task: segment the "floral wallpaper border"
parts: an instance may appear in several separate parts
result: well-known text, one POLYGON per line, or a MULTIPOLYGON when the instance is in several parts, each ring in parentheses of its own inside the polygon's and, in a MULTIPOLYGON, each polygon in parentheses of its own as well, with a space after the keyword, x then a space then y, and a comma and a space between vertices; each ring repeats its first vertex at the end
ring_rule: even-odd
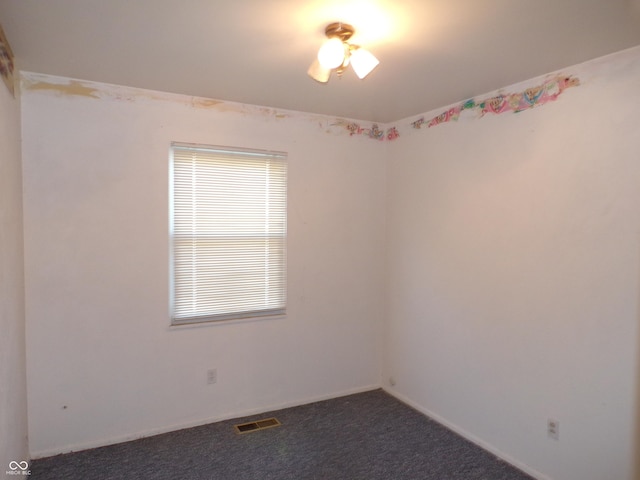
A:
POLYGON ((399 137, 399 133, 396 127, 390 127, 385 131, 380 129, 379 125, 375 122, 370 128, 366 128, 355 122, 340 121, 332 125, 343 126, 348 131, 350 136, 359 135, 363 135, 373 139, 382 141, 385 140, 393 140, 399 137))
MULTIPOLYGON (((558 74, 548 79, 541 84, 516 93, 501 93, 478 101, 471 99, 447 110, 429 120, 422 117, 410 124, 415 129, 420 129, 424 127, 430 128, 447 122, 458 121, 462 112, 467 111, 475 111, 480 119, 488 113, 499 114, 508 112, 517 113, 554 101, 568 88, 580 85, 579 78, 569 75, 558 74)), ((400 135, 397 127, 391 127, 384 131, 375 123, 369 128, 364 127, 357 123, 344 121, 335 123, 335 125, 344 127, 348 131, 350 136, 361 135, 380 141, 386 140, 391 141, 397 139, 400 135)))
POLYGON ((15 96, 14 81, 14 57, 8 41, 0 25, 0 75, 12 96, 15 96))
POLYGON ((580 85, 579 79, 570 75, 556 75, 542 84, 527 89, 521 92, 505 94, 500 93, 495 96, 479 101, 469 100, 444 112, 428 121, 422 117, 411 124, 414 128, 419 129, 426 124, 427 128, 453 121, 457 121, 462 111, 467 110, 474 110, 478 112, 481 119, 487 113, 499 114, 509 112, 517 113, 554 101, 568 88, 580 85))

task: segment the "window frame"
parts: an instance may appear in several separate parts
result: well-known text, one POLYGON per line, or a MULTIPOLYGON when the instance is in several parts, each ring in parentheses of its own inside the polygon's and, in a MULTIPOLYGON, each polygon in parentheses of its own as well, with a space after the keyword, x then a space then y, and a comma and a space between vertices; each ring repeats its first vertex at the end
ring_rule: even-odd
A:
MULTIPOLYGON (((169 156, 169 278, 170 285, 169 298, 170 321, 172 326, 224 322, 243 319, 267 317, 269 318, 286 315, 287 301, 287 260, 288 168, 288 157, 286 152, 252 149, 237 147, 171 142, 169 156), (277 262, 281 286, 278 290, 277 301, 279 305, 275 308, 255 308, 247 310, 238 310, 226 313, 204 313, 193 315, 180 315, 176 309, 176 237, 176 185, 175 158, 176 150, 188 151, 197 154, 198 151, 219 154, 223 156, 227 155, 226 160, 231 164, 234 156, 247 158, 251 157, 255 159, 264 158, 266 165, 269 160, 278 161, 282 171, 279 178, 281 191, 283 198, 280 203, 280 225, 281 235, 257 237, 263 238, 267 244, 272 237, 281 238, 281 261, 277 262)), ((271 225, 265 218, 265 225, 271 225)), ((261 285, 266 288, 266 284, 261 285)))

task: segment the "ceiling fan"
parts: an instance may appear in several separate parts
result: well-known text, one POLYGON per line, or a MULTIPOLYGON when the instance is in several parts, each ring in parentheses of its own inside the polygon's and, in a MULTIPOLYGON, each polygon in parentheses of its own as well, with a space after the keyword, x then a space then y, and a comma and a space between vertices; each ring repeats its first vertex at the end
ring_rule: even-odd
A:
POLYGON ((308 69, 308 75, 315 80, 322 83, 328 82, 333 71, 340 77, 350 64, 359 79, 363 79, 379 64, 379 60, 372 54, 359 46, 347 43, 355 32, 354 26, 339 22, 333 22, 326 27, 325 32, 328 39, 320 48, 316 58, 308 69))

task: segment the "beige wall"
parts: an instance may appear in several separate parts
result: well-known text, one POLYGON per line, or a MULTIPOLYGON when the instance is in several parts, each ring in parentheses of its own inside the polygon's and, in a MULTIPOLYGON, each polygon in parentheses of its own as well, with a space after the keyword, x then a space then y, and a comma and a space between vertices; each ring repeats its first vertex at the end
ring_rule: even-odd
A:
MULTIPOLYGON (((640 128, 639 115, 640 48, 564 70, 580 78, 582 85, 565 91, 557 101, 525 112, 469 118, 414 132, 393 146, 388 178, 388 225, 389 247, 387 345, 384 378, 394 377, 396 394, 486 447, 542 478, 561 480, 632 479, 631 465, 639 449, 632 441, 640 399, 637 395, 640 256, 640 128), (560 440, 548 439, 545 425, 549 417, 560 421, 560 440)), ((536 79, 503 89, 505 93, 521 91, 544 80, 536 79)))
POLYGON ((385 174, 384 151, 376 140, 350 137, 344 127, 332 125, 335 119, 96 84, 78 90, 65 79, 38 77, 26 82, 23 94, 26 286, 27 291, 30 446, 36 456, 107 443, 152 433, 372 388, 379 384, 379 334, 383 311, 384 202, 385 174), (288 312, 285 318, 234 322, 192 327, 169 327, 168 230, 168 154, 171 141, 277 150, 288 152, 288 312), (206 384, 206 371, 216 367, 219 379, 215 385, 206 384))
POLYGON ((25 333, 23 247, 21 154, 20 107, 19 99, 13 98, 4 84, 0 82, 0 475, 9 469, 9 461, 28 461, 27 436, 25 333))

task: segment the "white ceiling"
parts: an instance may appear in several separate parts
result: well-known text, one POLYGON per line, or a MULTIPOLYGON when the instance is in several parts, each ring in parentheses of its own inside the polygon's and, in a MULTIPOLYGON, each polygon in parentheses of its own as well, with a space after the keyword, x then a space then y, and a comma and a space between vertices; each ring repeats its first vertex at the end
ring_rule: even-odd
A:
POLYGON ((633 46, 640 45, 640 0, 0 0, 0 22, 12 47, 18 66, 22 70, 280 108, 381 122, 392 122, 482 94, 508 85, 633 46), (357 28, 352 41, 370 50, 382 62, 367 79, 359 80, 351 70, 323 85, 314 81, 305 74, 324 38, 324 26, 333 21, 343 21, 357 28))

